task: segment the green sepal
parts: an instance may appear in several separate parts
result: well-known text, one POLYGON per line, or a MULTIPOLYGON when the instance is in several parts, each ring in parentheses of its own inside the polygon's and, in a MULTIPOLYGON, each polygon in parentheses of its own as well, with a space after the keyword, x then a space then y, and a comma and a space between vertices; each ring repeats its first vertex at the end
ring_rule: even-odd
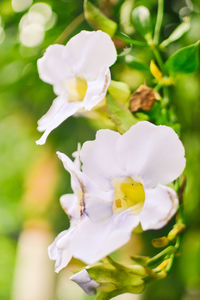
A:
POLYGON ((112 20, 111 20, 104 15, 100 10, 89 1, 88 0, 84 0, 84 14, 86 19, 91 26, 96 29, 99 29, 105 32, 111 36, 111 37, 115 34, 117 27, 117 23, 112 20))
POLYGON ((143 292, 144 288, 144 287, 143 283, 142 285, 136 286, 129 286, 119 289, 117 289, 107 293, 100 293, 96 298, 96 300, 107 300, 112 299, 112 298, 125 293, 139 294, 143 292))
POLYGON ((175 75, 179 73, 184 73, 188 74, 194 72, 198 69, 199 61, 199 56, 198 51, 199 45, 199 41, 196 43, 186 47, 180 49, 171 56, 170 56, 165 65, 166 70, 173 75, 175 75))
POLYGON ((148 41, 152 40, 152 22, 150 12, 145 6, 137 6, 132 12, 131 18, 133 23, 133 24, 138 32, 148 41))
POLYGON ((127 131, 132 125, 136 124, 139 120, 140 119, 136 119, 128 109, 121 103, 109 95, 107 97, 107 108, 108 114, 110 118, 116 126, 120 133, 123 133, 127 131))
POLYGON ((89 272, 90 277, 97 281, 98 283, 102 284, 106 283, 105 284, 109 283, 116 284, 116 281, 115 276, 116 270, 112 265, 108 264, 104 264, 98 263, 100 264, 96 264, 88 268, 87 269, 88 274, 89 272))
POLYGON ((118 295, 125 293, 140 293, 144 290, 145 280, 148 276, 146 270, 143 266, 136 264, 129 266, 123 265, 116 262, 109 257, 107 257, 105 262, 96 264, 87 268, 87 272, 89 273, 90 277, 97 281, 100 284, 97 290, 99 293, 96 299, 102 300, 103 299, 110 299, 118 295))
POLYGON ((150 258, 151 257, 145 256, 133 255, 135 256, 131 256, 131 259, 135 262, 143 266, 146 266, 148 261, 150 258))
POLYGON ((190 22, 188 21, 186 21, 182 23, 177 27, 176 28, 170 35, 169 37, 160 44, 160 47, 163 48, 167 46, 173 42, 181 38, 184 34, 188 32, 190 28, 190 22))

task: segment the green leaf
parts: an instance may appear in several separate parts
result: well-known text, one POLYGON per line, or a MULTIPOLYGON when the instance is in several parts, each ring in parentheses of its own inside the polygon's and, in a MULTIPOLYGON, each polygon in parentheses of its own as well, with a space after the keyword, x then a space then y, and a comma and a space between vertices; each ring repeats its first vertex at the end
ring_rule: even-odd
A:
POLYGON ((143 6, 139 6, 133 10, 132 15, 132 20, 133 24, 140 34, 148 41, 152 39, 152 25, 151 16, 149 11, 148 8, 147 8, 143 6))
POLYGON ((123 133, 127 131, 132 125, 136 124, 139 120, 135 118, 129 110, 118 101, 113 98, 109 95, 107 97, 107 106, 108 114, 111 119, 114 123, 119 131, 119 132, 123 133))
POLYGON ((163 48, 167 46, 173 42, 181 38, 185 33, 189 31, 190 27, 190 23, 191 22, 187 21, 182 23, 170 34, 170 36, 160 44, 160 47, 163 48))
POLYGON ((179 73, 184 73, 188 74, 194 72, 198 69, 199 61, 198 49, 199 45, 199 41, 189 46, 183 48, 174 53, 167 61, 165 65, 166 70, 170 73, 174 75, 178 74, 179 73))
POLYGON ((84 0, 84 14, 86 19, 90 25, 96 29, 99 29, 105 32, 111 36, 111 37, 115 34, 117 27, 117 23, 112 20, 111 20, 104 15, 99 9, 90 2, 88 0, 84 0))

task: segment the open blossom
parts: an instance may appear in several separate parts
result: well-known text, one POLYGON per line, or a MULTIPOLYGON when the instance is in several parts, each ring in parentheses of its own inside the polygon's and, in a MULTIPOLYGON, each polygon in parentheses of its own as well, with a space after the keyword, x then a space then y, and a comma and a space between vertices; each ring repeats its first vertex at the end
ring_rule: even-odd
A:
POLYGON ((76 159, 74 164, 65 154, 58 154, 63 161, 65 167, 71 174, 74 194, 63 196, 61 200, 63 206, 71 217, 71 227, 59 235, 49 249, 50 258, 56 260, 56 271, 67 265, 72 256, 82 260, 88 264, 94 263, 128 242, 130 238, 132 230, 140 224, 143 230, 162 228, 176 212, 178 204, 177 196, 174 190, 166 185, 176 179, 182 172, 185 166, 184 148, 176 133, 170 127, 154 125, 148 122, 139 122, 122 135, 112 130, 99 130, 94 141, 85 142, 80 152, 80 158, 82 165, 82 171, 78 170, 76 159))
POLYGON ((61 45, 52 45, 48 47, 43 57, 38 60, 38 69, 40 78, 44 81, 53 85, 54 91, 57 96, 48 112, 38 121, 38 130, 44 132, 42 136, 37 142, 37 144, 44 144, 50 132, 61 124, 66 119, 79 111, 85 110, 89 111, 103 100, 106 94, 110 81, 110 72, 109 67, 116 61, 116 49, 109 35, 99 30, 91 32, 87 31, 82 31, 71 39, 69 41, 65 46, 61 45))

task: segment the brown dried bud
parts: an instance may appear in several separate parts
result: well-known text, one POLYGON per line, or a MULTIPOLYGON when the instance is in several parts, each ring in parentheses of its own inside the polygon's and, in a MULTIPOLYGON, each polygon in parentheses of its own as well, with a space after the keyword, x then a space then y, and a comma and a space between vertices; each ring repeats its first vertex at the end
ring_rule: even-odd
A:
POLYGON ((144 85, 141 85, 132 96, 130 100, 130 110, 133 112, 135 112, 141 109, 145 111, 147 111, 151 110, 152 107, 156 98, 154 91, 150 88, 144 85))

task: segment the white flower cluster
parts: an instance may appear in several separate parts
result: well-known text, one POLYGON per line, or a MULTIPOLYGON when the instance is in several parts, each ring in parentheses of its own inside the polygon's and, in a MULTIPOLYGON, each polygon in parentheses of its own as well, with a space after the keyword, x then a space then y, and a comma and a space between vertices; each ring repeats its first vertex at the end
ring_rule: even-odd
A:
POLYGON ((65 154, 57 152, 65 168, 71 175, 71 183, 74 193, 61 196, 61 202, 62 206, 69 216, 71 223, 70 228, 60 234, 49 248, 49 257, 56 261, 56 273, 66 266, 73 256, 89 264, 95 263, 129 241, 132 232, 140 223, 143 230, 162 228, 176 212, 178 205, 178 200, 175 191, 166 185, 176 179, 182 172, 185 166, 184 148, 176 133, 168 126, 157 126, 147 122, 139 122, 122 135, 112 130, 99 130, 94 141, 85 142, 73 163, 65 154), (81 171, 79 165, 82 165, 81 171))
MULTIPOLYGON (((71 175, 71 185, 74 193, 61 196, 61 204, 70 219, 70 228, 60 233, 49 248, 49 257, 55 261, 55 269, 57 273, 68 264, 72 257, 78 258, 88 264, 95 263, 128 242, 132 232, 139 224, 143 230, 158 229, 164 226, 176 212, 178 205, 177 193, 167 185, 177 178, 185 168, 184 148, 176 133, 170 127, 154 125, 145 121, 132 126, 127 132, 122 135, 117 132, 107 129, 98 131, 95 140, 86 142, 76 153, 74 162, 65 154, 58 152, 58 156, 62 161, 65 168, 71 175)), ((50 46, 42 58, 38 62, 39 73, 41 78, 52 85, 57 96, 48 112, 38 123, 38 129, 45 132, 37 143, 44 144, 50 132, 70 116, 81 110, 90 110, 98 104, 105 97, 110 81, 110 74, 109 67, 116 61, 116 51, 113 43, 109 36, 101 31, 92 32, 82 31, 68 42, 66 46, 58 45, 50 46)), ((89 282, 92 288, 95 288, 97 283, 92 281, 86 271, 78 275, 77 282, 82 282, 86 291, 89 286, 85 283, 89 282)), ((76 275, 72 279, 76 281, 76 275)))

